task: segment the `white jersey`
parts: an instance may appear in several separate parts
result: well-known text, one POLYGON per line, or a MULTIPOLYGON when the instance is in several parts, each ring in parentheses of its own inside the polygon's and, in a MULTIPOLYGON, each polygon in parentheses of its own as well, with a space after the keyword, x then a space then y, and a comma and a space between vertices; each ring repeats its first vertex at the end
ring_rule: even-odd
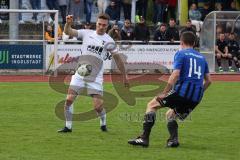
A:
MULTIPOLYGON (((104 70, 103 65, 103 61, 108 59, 111 54, 110 52, 117 52, 116 46, 114 41, 109 35, 105 33, 104 35, 98 35, 95 30, 81 29, 79 30, 78 31, 78 38, 80 38, 83 40, 82 47, 82 54, 79 59, 80 64, 85 62, 91 64, 92 66, 92 73, 90 76, 94 77, 97 81, 103 81, 103 72, 104 70)), ((75 73, 76 76, 80 76, 81 77, 79 74, 75 73)))

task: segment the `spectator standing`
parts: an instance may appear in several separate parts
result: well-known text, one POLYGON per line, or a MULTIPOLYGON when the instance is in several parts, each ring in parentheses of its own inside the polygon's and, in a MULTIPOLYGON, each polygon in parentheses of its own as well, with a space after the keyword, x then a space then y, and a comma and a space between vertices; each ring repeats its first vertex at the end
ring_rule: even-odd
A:
POLYGON ((210 8, 210 3, 208 2, 209 3, 204 3, 203 8, 201 11, 202 17, 201 16, 201 21, 204 21, 205 17, 213 10, 210 8))
POLYGON ((236 2, 232 1, 230 4, 230 7, 224 10, 229 11, 237 11, 236 6, 236 2))
POLYGON ((105 13, 109 15, 110 17, 110 22, 109 20, 110 25, 112 25, 116 23, 118 24, 119 28, 122 28, 123 24, 124 23, 120 21, 119 12, 119 7, 118 7, 116 2, 113 0, 111 0, 109 6, 106 8, 105 13))
POLYGON ((83 9, 83 0, 70 0, 69 7, 69 14, 74 16, 73 17, 74 19, 73 18, 74 23, 81 24, 80 18, 81 16, 81 9, 83 9))
POLYGON ((194 3, 192 3, 192 4, 189 11, 189 18, 194 26, 196 27, 196 31, 199 32, 200 32, 201 28, 203 24, 202 20, 201 22, 201 17, 202 17, 201 13, 198 9, 196 4, 194 3))
MULTIPOLYGON (((41 8, 41 0, 30 0, 30 3, 33 10, 40 10, 41 8)), ((33 13, 32 20, 32 22, 36 23, 40 23, 40 22, 37 17, 38 13, 33 13)))
MULTIPOLYGON (((51 10, 55 10, 53 9, 58 10, 59 10, 59 8, 58 1, 56 0, 46 0, 46 4, 50 11, 51 10)), ((54 20, 54 14, 50 13, 52 14, 50 14, 51 18, 49 21, 50 22, 54 20)), ((36 0, 32 0, 34 1, 36 0)))
POLYGON ((164 18, 163 15, 164 17, 164 12, 166 12, 167 4, 168 4, 168 0, 155 0, 155 3, 157 11, 157 22, 159 22, 163 23, 164 22, 164 18))
POLYGON ((138 0, 136 3, 136 11, 137 15, 141 16, 145 19, 146 19, 147 13, 148 4, 148 0, 138 0))
POLYGON ((170 18, 172 18, 176 19, 176 14, 177 0, 168 0, 168 11, 170 14, 170 18))
POLYGON ((122 0, 123 12, 124 10, 124 15, 125 21, 127 19, 131 19, 131 10, 132 6, 131 3, 132 5, 132 0, 122 0))
POLYGON ((104 13, 109 3, 109 0, 98 0, 97 3, 99 13, 104 13))
POLYGON ((85 9, 86 13, 85 11, 86 17, 86 22, 91 23, 91 17, 92 13, 93 3, 94 0, 84 0, 84 5, 85 9))
MULTIPOLYGON (((22 18, 22 13, 19 13, 19 24, 24 24, 25 23, 22 18)), ((19 0, 19 9, 23 9, 22 0, 19 0)), ((0 19, 0 21, 1 21, 1 20, 0 19)))
POLYGON ((62 24, 65 24, 66 23, 66 19, 67 7, 69 3, 69 0, 58 0, 59 8, 60 13, 62 18, 62 24))

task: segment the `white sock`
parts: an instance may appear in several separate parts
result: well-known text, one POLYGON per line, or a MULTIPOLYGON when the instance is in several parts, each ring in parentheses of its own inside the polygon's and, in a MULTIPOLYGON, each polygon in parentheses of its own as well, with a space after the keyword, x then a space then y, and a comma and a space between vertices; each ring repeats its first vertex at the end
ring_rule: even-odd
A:
POLYGON ((103 109, 100 113, 98 113, 100 120, 100 126, 102 126, 106 125, 106 112, 104 108, 103 109))
POLYGON ((72 127, 72 120, 73 108, 73 104, 70 106, 65 108, 68 108, 64 110, 66 111, 65 112, 66 124, 65 126, 69 129, 73 128, 72 127))

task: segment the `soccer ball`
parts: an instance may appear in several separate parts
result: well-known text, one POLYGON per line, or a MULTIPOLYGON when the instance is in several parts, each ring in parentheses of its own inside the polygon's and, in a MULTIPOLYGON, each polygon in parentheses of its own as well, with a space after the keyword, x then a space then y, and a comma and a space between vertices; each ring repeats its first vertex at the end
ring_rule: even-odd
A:
POLYGON ((86 76, 90 75, 92 70, 92 66, 89 64, 80 64, 77 70, 77 73, 81 76, 86 76))

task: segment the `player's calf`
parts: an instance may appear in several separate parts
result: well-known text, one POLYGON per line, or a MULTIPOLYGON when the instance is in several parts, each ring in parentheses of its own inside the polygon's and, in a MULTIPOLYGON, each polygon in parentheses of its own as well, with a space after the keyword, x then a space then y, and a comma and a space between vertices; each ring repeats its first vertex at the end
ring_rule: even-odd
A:
POLYGON ((177 147, 179 145, 178 138, 178 125, 176 119, 177 116, 173 109, 170 109, 166 112, 167 126, 170 136, 169 139, 167 141, 167 147, 177 147))

